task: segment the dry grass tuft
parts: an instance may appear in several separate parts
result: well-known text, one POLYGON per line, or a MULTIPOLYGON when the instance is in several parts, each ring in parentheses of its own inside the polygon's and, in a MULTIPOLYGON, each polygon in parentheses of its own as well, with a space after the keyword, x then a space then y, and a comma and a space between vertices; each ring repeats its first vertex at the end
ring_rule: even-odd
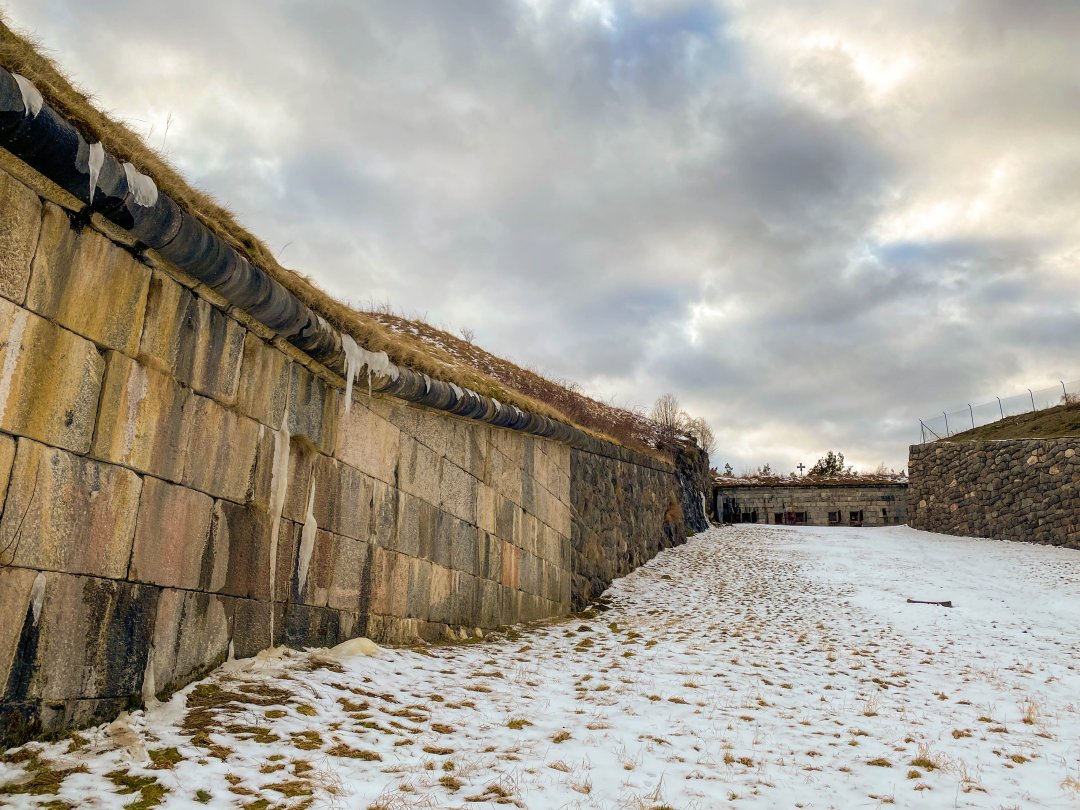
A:
POLYGON ((365 761, 382 761, 382 757, 379 753, 372 751, 352 748, 344 743, 339 743, 326 751, 328 755, 362 760, 365 761))

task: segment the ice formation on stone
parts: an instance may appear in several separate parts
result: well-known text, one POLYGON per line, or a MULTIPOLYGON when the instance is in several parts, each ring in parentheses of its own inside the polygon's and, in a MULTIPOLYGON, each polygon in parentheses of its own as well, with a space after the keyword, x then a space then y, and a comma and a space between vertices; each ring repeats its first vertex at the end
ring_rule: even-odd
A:
POLYGON ((353 658, 378 656, 381 651, 380 647, 370 639, 365 637, 359 637, 340 643, 328 651, 328 657, 338 660, 347 660, 353 658))
POLYGON ((45 595, 46 581, 44 573, 39 572, 36 577, 31 588, 30 599, 30 606, 33 618, 33 625, 36 627, 39 621, 45 595))
POLYGON ((89 202, 92 204, 101 169, 104 163, 105 154, 103 146, 99 141, 89 145, 88 163, 89 175, 89 202))
MULTIPOLYGON (((290 436, 288 424, 288 407, 283 410, 281 425, 274 438, 274 454, 271 475, 270 496, 271 534, 269 560, 270 587, 271 599, 275 591, 277 559, 280 525, 287 490, 290 450, 290 436)), ((270 643, 273 644, 274 632, 274 613, 270 611, 270 643)))
POLYGON ((313 513, 315 493, 315 480, 313 471, 305 519, 302 529, 298 557, 298 586, 300 593, 305 588, 318 527, 313 513))
POLYGON ((129 162, 125 162, 123 166, 129 191, 132 195, 135 203, 140 206, 145 207, 153 206, 157 202, 159 194, 156 184, 150 177, 140 172, 129 162))
POLYGON ((390 360, 386 352, 371 352, 360 347, 350 335, 341 332, 342 349, 346 357, 345 370, 346 385, 345 396, 345 409, 348 414, 351 407, 353 383, 361 371, 366 367, 369 398, 371 394, 371 379, 373 373, 396 381, 399 377, 399 370, 390 360))
POLYGON ((36 118, 43 106, 43 98, 41 93, 30 80, 19 74, 13 72, 12 76, 18 85, 22 98, 26 115, 32 118, 36 118))
POLYGON ((148 650, 141 692, 142 701, 146 706, 150 706, 158 702, 156 698, 156 680, 154 666, 154 649, 152 641, 148 650))

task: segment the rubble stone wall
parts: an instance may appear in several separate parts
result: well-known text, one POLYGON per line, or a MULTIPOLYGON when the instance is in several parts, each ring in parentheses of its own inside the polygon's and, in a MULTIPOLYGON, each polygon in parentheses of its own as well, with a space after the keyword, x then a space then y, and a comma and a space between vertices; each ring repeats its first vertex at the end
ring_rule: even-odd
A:
POLYGON ((1080 548, 1080 438, 1026 439, 965 442, 937 442, 912 446, 909 455, 910 497, 910 526, 920 529, 956 535, 1031 542, 1080 548))

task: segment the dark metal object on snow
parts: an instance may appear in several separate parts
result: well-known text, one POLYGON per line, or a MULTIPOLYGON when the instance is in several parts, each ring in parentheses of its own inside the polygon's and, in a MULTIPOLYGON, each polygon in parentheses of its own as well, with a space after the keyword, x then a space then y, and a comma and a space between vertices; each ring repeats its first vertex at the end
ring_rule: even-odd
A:
POLYGON ((909 598, 906 601, 911 604, 921 604, 941 606, 941 607, 950 608, 954 607, 951 600, 939 601, 933 601, 917 600, 909 598))

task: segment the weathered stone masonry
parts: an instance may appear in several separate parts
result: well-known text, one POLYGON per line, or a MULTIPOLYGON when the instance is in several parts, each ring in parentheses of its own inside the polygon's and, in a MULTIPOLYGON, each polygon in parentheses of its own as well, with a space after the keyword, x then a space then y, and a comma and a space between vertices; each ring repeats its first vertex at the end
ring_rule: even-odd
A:
POLYGON ((909 524, 915 528, 951 534, 1040 543, 1080 548, 1080 438, 1026 439, 966 442, 940 442, 911 446, 909 459, 910 495, 909 524))
POLYGON ((685 542, 687 532, 703 531, 709 525, 702 509, 701 484, 708 477, 708 457, 694 446, 674 447, 678 470, 672 487, 672 469, 663 463, 623 449, 610 448, 616 452, 599 454, 578 449, 571 450, 571 481, 573 606, 579 609, 602 593, 614 578, 627 574, 662 550, 685 542))
POLYGON ((10 157, 0 158, 0 281, 0 743, 105 719, 149 696, 185 684, 230 656, 244 657, 273 644, 327 646, 358 635, 398 643, 559 615, 658 550, 660 537, 685 538, 675 468, 595 440, 576 450, 561 442, 467 420, 357 388, 349 413, 344 408, 341 378, 166 262, 134 249, 123 233, 82 215, 67 195, 10 157), (604 466, 634 485, 627 491, 571 486, 604 466), (631 537, 632 553, 605 547, 631 537))
POLYGON ((782 524, 879 526, 901 524, 907 521, 907 484, 902 482, 871 482, 858 480, 814 482, 808 478, 785 484, 740 483, 727 482, 717 485, 714 494, 717 513, 725 523, 745 523, 782 524))

